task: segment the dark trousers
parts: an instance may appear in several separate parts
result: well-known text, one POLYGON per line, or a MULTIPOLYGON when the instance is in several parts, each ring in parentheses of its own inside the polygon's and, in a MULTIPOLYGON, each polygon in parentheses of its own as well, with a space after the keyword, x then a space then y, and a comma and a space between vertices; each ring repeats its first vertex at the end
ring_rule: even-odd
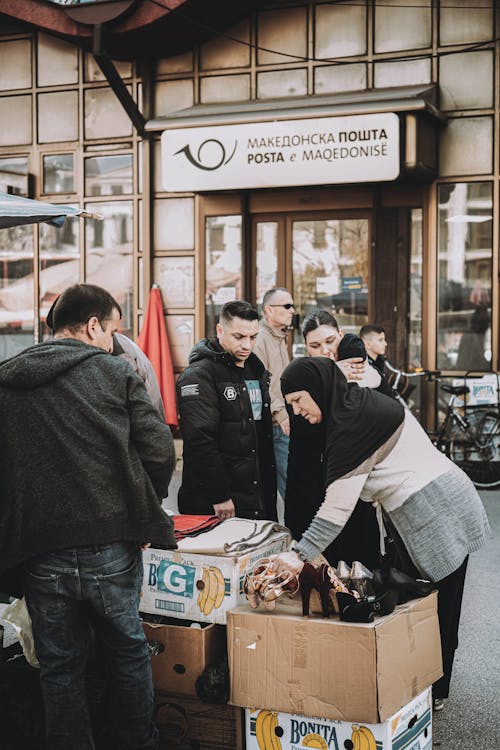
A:
POLYGON ((105 665, 111 699, 110 716, 114 731, 115 747, 119 750, 158 750, 157 730, 152 726, 153 692, 150 662, 138 609, 142 579, 142 555, 137 543, 115 543, 106 545, 68 549, 34 558, 25 565, 25 596, 33 627, 35 648, 40 664, 40 679, 45 708, 47 743, 48 750, 94 750, 85 686, 85 672, 90 650, 92 625, 105 665))
POLYGON ((455 652, 458 646, 458 633, 461 609, 468 558, 467 556, 461 566, 451 574, 436 584, 438 595, 438 613, 441 641, 444 675, 433 686, 433 697, 438 698, 448 698, 455 652))

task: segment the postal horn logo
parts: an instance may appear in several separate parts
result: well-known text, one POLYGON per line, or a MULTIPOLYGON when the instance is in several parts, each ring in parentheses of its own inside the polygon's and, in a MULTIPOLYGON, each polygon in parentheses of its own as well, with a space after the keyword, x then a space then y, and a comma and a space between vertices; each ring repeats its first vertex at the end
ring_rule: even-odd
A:
POLYGON ((178 150, 174 155, 184 153, 189 162, 199 169, 206 171, 214 171, 229 163, 233 157, 236 151, 238 141, 235 140, 231 153, 226 148, 219 140, 211 138, 202 142, 194 156, 189 144, 178 150))

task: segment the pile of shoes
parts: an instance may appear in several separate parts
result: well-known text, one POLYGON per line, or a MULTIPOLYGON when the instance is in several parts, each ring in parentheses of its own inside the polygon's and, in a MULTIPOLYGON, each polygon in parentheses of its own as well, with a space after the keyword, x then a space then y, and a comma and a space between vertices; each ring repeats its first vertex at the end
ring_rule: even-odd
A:
POLYGON ((433 584, 429 581, 413 578, 395 568, 379 569, 372 572, 361 563, 355 560, 350 568, 344 561, 339 561, 336 569, 325 563, 315 566, 309 563, 299 563, 293 554, 288 561, 282 553, 258 560, 246 574, 243 586, 250 605, 256 609, 262 601, 267 611, 275 608, 277 599, 284 595, 291 597, 301 594, 303 616, 309 616, 311 591, 316 590, 319 594, 323 616, 329 618, 331 611, 337 612, 342 621, 364 623, 372 622, 376 615, 383 616, 392 613, 396 605, 411 599, 428 595, 433 590, 433 584))

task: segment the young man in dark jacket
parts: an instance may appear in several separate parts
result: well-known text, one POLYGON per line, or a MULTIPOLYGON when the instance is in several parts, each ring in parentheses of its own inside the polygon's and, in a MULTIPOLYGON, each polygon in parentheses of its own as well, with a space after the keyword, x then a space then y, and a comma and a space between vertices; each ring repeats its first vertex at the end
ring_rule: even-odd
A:
POLYGON ((184 459, 182 482, 178 500, 180 513, 214 514, 223 519, 233 517, 276 519, 276 477, 270 408, 269 383, 270 376, 262 363, 252 352, 259 328, 257 311, 246 301, 234 301, 225 304, 221 311, 216 340, 202 339, 191 351, 188 367, 178 379, 177 390, 180 420, 184 443, 183 455, 184 459))
POLYGON ((157 733, 152 725, 153 693, 149 658, 138 610, 142 576, 141 544, 148 543, 174 549, 172 522, 161 509, 161 498, 166 495, 175 460, 171 433, 153 406, 142 381, 124 360, 110 355, 121 312, 118 303, 102 288, 83 284, 68 288, 59 298, 53 310, 54 339, 29 348, 0 365, 0 574, 21 566, 27 605, 32 619, 36 654, 41 666, 41 683, 45 706, 48 750, 87 750, 93 746, 85 689, 85 670, 89 649, 90 622, 98 639, 107 669, 113 701, 110 714, 118 747, 157 750, 157 733))

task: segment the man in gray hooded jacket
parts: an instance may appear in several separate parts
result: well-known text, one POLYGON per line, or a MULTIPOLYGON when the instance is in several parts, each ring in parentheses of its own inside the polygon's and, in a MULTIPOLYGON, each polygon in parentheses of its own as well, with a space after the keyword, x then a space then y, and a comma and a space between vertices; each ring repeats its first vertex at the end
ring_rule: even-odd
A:
POLYGON ((90 750, 94 748, 85 693, 85 668, 88 657, 90 622, 99 641, 111 683, 113 702, 110 714, 119 748, 156 750, 158 739, 152 723, 153 694, 149 659, 138 610, 142 576, 141 544, 149 543, 166 548, 175 548, 172 523, 161 508, 161 498, 166 495, 175 460, 171 433, 152 404, 141 379, 122 358, 110 356, 121 310, 109 293, 99 287, 83 284, 70 287, 59 297, 53 311, 54 339, 35 345, 0 365, 0 574, 21 567, 27 605, 32 619, 46 713, 47 747, 51 750, 90 750))

